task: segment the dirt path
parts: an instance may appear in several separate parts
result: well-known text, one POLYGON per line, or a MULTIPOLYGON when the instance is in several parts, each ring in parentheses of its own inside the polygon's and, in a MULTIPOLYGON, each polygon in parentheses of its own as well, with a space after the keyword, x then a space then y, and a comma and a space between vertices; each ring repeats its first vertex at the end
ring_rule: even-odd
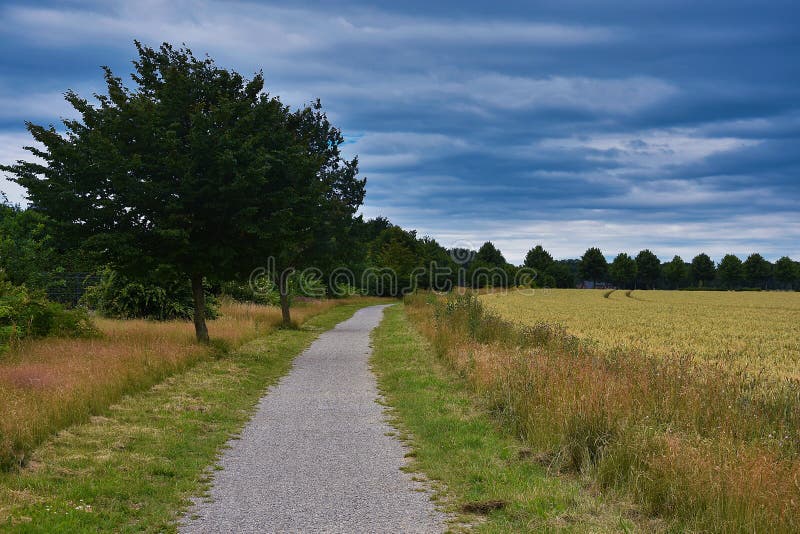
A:
POLYGON ((359 311, 350 319, 323 334, 297 359, 291 372, 261 400, 257 412, 238 440, 233 441, 219 463, 223 469, 215 474, 209 502, 200 499, 187 514, 181 532, 442 532, 445 517, 435 509, 427 494, 402 471, 404 450, 397 438, 387 435, 394 430, 385 422, 382 407, 375 402, 378 396, 375 379, 368 367, 370 331, 379 324, 385 306, 373 306, 359 311))

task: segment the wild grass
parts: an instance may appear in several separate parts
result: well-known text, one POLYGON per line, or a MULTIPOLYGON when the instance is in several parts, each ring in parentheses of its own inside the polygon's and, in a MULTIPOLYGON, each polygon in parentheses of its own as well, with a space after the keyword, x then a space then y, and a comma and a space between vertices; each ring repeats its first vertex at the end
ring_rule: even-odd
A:
POLYGON ((596 492, 586 491, 577 478, 551 476, 542 464, 543 457, 534 453, 510 429, 499 424, 487 405, 473 394, 468 380, 441 363, 432 347, 410 324, 401 306, 386 309, 383 322, 374 332, 372 366, 377 375, 381 392, 392 413, 393 420, 410 449, 408 469, 418 477, 421 472, 438 491, 434 496, 441 507, 452 515, 451 531, 472 526, 471 530, 487 533, 573 531, 608 532, 659 531, 662 523, 644 518, 630 504, 602 498, 596 492))
MULTIPOLYGON (((158 322, 142 320, 94 320, 101 335, 90 338, 52 338, 24 341, 0 358, 0 470, 26 465, 31 449, 51 434, 74 423, 85 421, 92 415, 98 414, 126 394, 145 389, 207 358, 220 355, 277 328, 281 321, 280 308, 227 301, 221 305, 221 317, 208 323, 213 344, 209 347, 196 343, 192 323, 185 321, 158 322)), ((347 300, 306 302, 293 309, 293 318, 298 324, 347 300)))
POLYGON ((417 295, 407 300, 408 313, 444 359, 467 378, 473 386, 537 452, 549 456, 553 468, 583 473, 600 487, 633 498, 649 513, 668 518, 682 529, 716 531, 756 531, 790 532, 800 530, 800 384, 795 380, 765 375, 753 375, 689 357, 668 357, 629 350, 607 350, 570 335, 563 327, 544 324, 518 326, 485 309, 476 296, 444 297, 417 295))
POLYGON ((246 343, 220 358, 205 358, 183 373, 177 373, 151 388, 126 396, 86 422, 74 425, 47 439, 32 451, 30 464, 24 469, 0 474, 0 532, 175 532, 180 513, 188 507, 190 497, 201 495, 210 483, 211 467, 225 443, 243 427, 266 388, 289 370, 292 360, 322 332, 351 316, 354 311, 371 302, 364 299, 335 307, 311 318, 297 329, 280 329, 246 343))

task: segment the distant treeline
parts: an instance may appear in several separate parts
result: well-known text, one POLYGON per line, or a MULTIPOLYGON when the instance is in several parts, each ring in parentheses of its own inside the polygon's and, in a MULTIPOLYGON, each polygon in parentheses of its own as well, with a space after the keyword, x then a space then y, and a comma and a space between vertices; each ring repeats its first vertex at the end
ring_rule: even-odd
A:
MULTIPOLYGON (((772 264, 756 252, 743 260, 732 254, 726 255, 717 262, 702 252, 687 262, 677 255, 665 263, 647 249, 633 256, 621 252, 609 263, 599 248, 589 248, 580 259, 556 260, 539 244, 529 250, 522 265, 511 265, 493 243, 487 241, 476 250, 446 248, 429 236, 418 237, 416 231, 403 229, 383 217, 366 220, 358 216, 339 240, 339 246, 323 262, 298 266, 298 270, 312 267, 327 294, 337 294, 333 285, 349 286, 345 290, 375 295, 396 295, 411 288, 443 290, 459 286, 476 288, 519 285, 559 288, 611 286, 628 289, 759 289, 800 290, 800 264, 785 256, 772 264), (391 272, 394 279, 390 284, 379 274, 391 272)), ((0 270, 11 283, 46 292, 51 298, 71 304, 76 303, 75 272, 81 273, 80 279, 96 285, 101 279, 109 283, 109 269, 106 264, 93 262, 79 250, 63 246, 49 230, 49 220, 39 212, 7 204, 0 204, 0 270)), ((188 286, 153 276, 118 287, 118 292, 137 290, 152 303, 156 294, 165 294, 179 302, 173 306, 187 311, 182 316, 190 316, 192 302, 188 286)), ((249 280, 242 278, 233 280, 209 279, 207 286, 210 295, 225 291, 247 296, 249 280)))

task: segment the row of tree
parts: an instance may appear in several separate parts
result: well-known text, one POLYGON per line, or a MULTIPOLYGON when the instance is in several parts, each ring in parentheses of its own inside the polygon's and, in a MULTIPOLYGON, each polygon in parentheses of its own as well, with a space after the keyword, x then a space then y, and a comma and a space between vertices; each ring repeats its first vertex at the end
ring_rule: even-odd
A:
POLYGON ((717 265, 706 253, 700 253, 688 263, 676 254, 670 261, 663 264, 654 253, 647 249, 640 251, 634 258, 626 253, 619 253, 609 265, 599 248, 589 248, 581 258, 579 265, 579 274, 583 279, 592 281, 595 286, 597 282, 609 282, 620 288, 663 289, 677 289, 685 287, 735 289, 743 288, 766 289, 793 289, 800 285, 800 264, 785 256, 780 258, 773 265, 759 253, 751 254, 743 261, 734 254, 726 254, 717 265))

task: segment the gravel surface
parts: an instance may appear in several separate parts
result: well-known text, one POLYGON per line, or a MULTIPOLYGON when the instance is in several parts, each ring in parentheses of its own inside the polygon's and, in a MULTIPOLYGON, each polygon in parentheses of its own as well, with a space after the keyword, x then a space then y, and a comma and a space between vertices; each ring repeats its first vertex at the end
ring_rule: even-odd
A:
POLYGON ((257 412, 238 440, 231 441, 220 462, 222 469, 215 474, 209 499, 197 500, 180 527, 180 532, 443 532, 446 517, 435 509, 427 491, 399 469, 404 465, 404 450, 397 438, 385 435, 395 430, 386 423, 382 407, 376 402, 378 395, 375 378, 368 368, 370 331, 380 323, 384 306, 372 306, 358 311, 353 317, 320 336, 295 362, 293 368, 260 402, 257 412))

